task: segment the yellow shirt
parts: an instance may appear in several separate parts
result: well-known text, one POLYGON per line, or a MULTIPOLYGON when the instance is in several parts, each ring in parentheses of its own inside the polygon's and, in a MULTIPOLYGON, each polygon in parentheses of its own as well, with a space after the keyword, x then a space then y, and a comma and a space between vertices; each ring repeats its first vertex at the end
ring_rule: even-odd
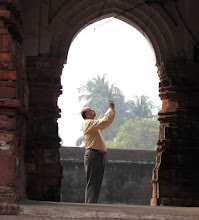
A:
POLYGON ((85 142, 85 148, 88 149, 94 149, 104 151, 107 151, 102 131, 103 130, 109 126, 113 121, 115 115, 115 111, 113 109, 109 108, 102 119, 95 120, 93 119, 85 119, 83 125, 83 130, 85 142))

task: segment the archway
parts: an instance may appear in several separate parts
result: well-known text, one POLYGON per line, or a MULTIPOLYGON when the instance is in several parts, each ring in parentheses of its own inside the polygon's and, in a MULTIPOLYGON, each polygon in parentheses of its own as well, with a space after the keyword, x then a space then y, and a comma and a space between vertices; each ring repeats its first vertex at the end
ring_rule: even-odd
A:
MULTIPOLYGON (((161 106, 161 101, 158 95, 158 86, 159 80, 153 56, 154 54, 145 38, 134 28, 130 25, 120 20, 109 17, 111 18, 104 19, 86 28, 75 38, 70 47, 67 64, 65 66, 62 73, 62 94, 59 98, 58 104, 61 111, 62 118, 58 119, 59 127, 59 133, 62 140, 62 146, 76 146, 75 142, 79 137, 83 135, 81 131, 82 119, 81 115, 79 114, 80 110, 86 102, 86 100, 79 101, 78 98, 83 93, 78 92, 78 89, 97 76, 105 78, 105 81, 108 81, 110 86, 113 84, 121 91, 123 95, 120 99, 125 99, 124 103, 132 99, 136 96, 141 97, 142 95, 148 98, 147 100, 152 101, 153 107, 157 106, 161 106), (71 108, 73 109, 71 113, 71 108)), ((122 117, 122 112, 126 112, 123 108, 117 113, 121 116, 116 115, 116 120, 122 117)), ((158 113, 158 108, 155 109, 154 115, 158 113)), ((120 127, 119 121, 116 126, 120 127)))
POLYGON ((26 168, 28 184, 35 183, 30 187, 38 195, 37 199, 59 200, 59 190, 61 179, 61 168, 59 162, 59 140, 57 130, 57 120, 59 113, 57 106, 57 98, 60 93, 60 75, 67 56, 68 49, 75 35, 89 23, 111 15, 129 22, 147 36, 154 48, 160 80, 159 89, 163 104, 159 116, 161 125, 157 160, 153 175, 153 192, 152 205, 161 205, 198 206, 199 192, 198 186, 199 184, 197 164, 199 155, 198 140, 198 36, 196 21, 198 16, 196 9, 199 5, 194 1, 150 1, 90 0, 72 1, 50 0, 38 0, 33 2, 25 1, 6 1, 2 2, 1 25, 4 37, 2 43, 1 63, 3 84, 1 84, 3 101, 1 114, 3 122, 2 137, 3 143, 1 157, 1 161, 6 161, 3 174, 1 200, 12 203, 18 198, 25 197, 25 183, 20 181, 24 176, 23 158, 26 120, 28 121, 28 134, 26 138, 26 168), (26 75, 24 62, 23 49, 26 57, 26 75), (11 172, 9 177, 5 177, 6 170, 11 172), (10 122, 12 126, 7 126, 5 119, 10 122), (24 20, 23 30, 21 25, 24 20), (52 167, 57 167, 53 172, 52 167), (23 18, 19 15, 23 12, 23 18), (23 35, 24 40, 22 45, 23 35))
MULTIPOLYGON (((48 68, 52 69, 52 63, 54 66, 56 58, 65 59, 67 53, 70 45, 77 33, 90 23, 110 16, 116 17, 132 25, 142 32, 152 45, 154 49, 158 68, 158 72, 160 79, 160 95, 163 100, 163 108, 160 114, 161 130, 160 135, 159 150, 160 152, 158 158, 162 158, 162 155, 166 155, 164 146, 167 141, 168 134, 167 130, 171 130, 177 124, 170 126, 169 122, 173 116, 172 122, 176 120, 176 110, 179 106, 178 96, 173 97, 171 94, 176 93, 176 86, 173 87, 173 80, 169 78, 168 69, 172 64, 167 65, 166 61, 180 58, 184 55, 176 52, 176 36, 177 30, 174 22, 168 15, 161 4, 152 2, 140 2, 134 1, 130 3, 128 1, 122 2, 124 1, 89 1, 87 6, 84 1, 78 3, 74 2, 70 2, 63 4, 61 8, 57 9, 57 13, 55 13, 55 4, 51 5, 49 16, 49 22, 48 27, 51 32, 51 37, 46 40, 46 30, 41 29, 40 44, 39 52, 40 57, 35 60, 30 57, 27 60, 27 70, 29 73, 29 68, 35 61, 40 63, 41 59, 44 63, 47 59, 42 57, 47 49, 47 47, 42 45, 48 45, 48 52, 51 57, 57 57, 49 59, 46 64, 42 64, 42 66, 48 66, 48 68), (73 16, 70 11, 66 10, 70 7, 73 8, 73 13, 79 16, 73 16), (171 86, 172 92, 165 92, 168 86, 171 86), (176 101, 170 101, 174 99, 176 101)), ((153 183, 154 190, 152 204, 160 204, 163 198, 170 198, 171 189, 176 193, 172 192, 171 195, 175 194, 177 198, 180 197, 179 192, 176 188, 175 183, 176 175, 174 178, 171 173, 167 175, 167 181, 162 182, 162 186, 166 187, 167 191, 159 191, 159 179, 156 174, 167 172, 164 168, 159 169, 160 163, 160 159, 159 159, 154 170, 153 183), (172 182, 172 187, 167 188, 168 182, 172 182), (161 196, 160 193, 164 193, 161 196)), ((177 172, 180 168, 181 164, 176 163, 172 168, 173 172, 177 172)), ((164 2, 164 7, 173 7, 172 3, 164 2)), ((57 88, 56 97, 58 96, 59 90, 57 86, 57 88)), ((39 69, 40 72, 40 66, 36 65, 39 69)), ((43 3, 44 5, 48 5, 47 3, 43 3)), ((34 126, 36 126, 36 122, 34 122, 34 126)), ((172 147, 172 143, 168 145, 172 147)), ((177 157, 177 150, 175 152, 175 153, 177 157)), ((178 171, 177 175, 181 175, 178 171)), ((43 88, 40 91, 41 94, 43 88)))
MULTIPOLYGON (((160 80, 160 96, 163 102, 163 109, 161 110, 159 119, 161 123, 159 147, 158 148, 159 153, 157 159, 157 163, 154 170, 153 181, 153 194, 152 205, 166 204, 176 202, 171 198, 177 198, 182 202, 186 193, 182 197, 181 189, 184 184, 181 170, 185 160, 178 160, 179 156, 184 154, 181 145, 182 139, 178 131, 183 127, 187 127, 188 120, 181 120, 186 117, 188 108, 187 103, 180 100, 187 100, 188 94, 179 86, 183 84, 181 78, 179 78, 183 63, 173 63, 168 61, 184 60, 185 56, 184 52, 180 52, 180 44, 183 42, 178 40, 178 30, 175 21, 180 17, 177 13, 172 20, 166 9, 172 10, 175 6, 175 3, 166 1, 158 2, 146 1, 148 2, 128 1, 88 1, 86 5, 84 1, 79 2, 71 1, 65 3, 61 3, 56 6, 55 2, 51 2, 49 13, 46 14, 45 7, 50 5, 46 2, 42 2, 41 13, 42 18, 48 15, 48 25, 45 20, 41 20, 42 24, 49 29, 40 28, 40 34, 38 52, 39 57, 35 60, 30 57, 27 60, 27 70, 35 62, 46 60, 47 64, 44 65, 51 68, 51 64, 56 63, 57 58, 62 59, 66 58, 70 44, 78 32, 90 23, 99 20, 108 16, 116 17, 132 25, 145 35, 154 48, 160 80), (47 59, 42 57, 46 55, 54 58, 47 59), (45 37, 48 33, 50 37, 47 40, 45 37), (163 165, 163 158, 165 158, 164 163, 169 165, 163 165), (165 179, 160 179, 163 175, 165 179), (173 161, 169 158, 175 158, 173 161)), ((187 148, 189 142, 186 135, 183 142, 183 149, 187 148)), ((57 87, 56 98, 60 90, 57 87)), ((29 56, 29 52, 27 49, 27 56, 29 56)))
MULTIPOLYGON (((114 81, 114 86, 118 87, 123 93, 124 90, 125 101, 121 98, 120 107, 116 102, 116 112, 115 123, 112 124, 109 133, 109 142, 115 138, 119 127, 123 121, 124 116, 126 122, 131 118, 133 121, 134 117, 133 115, 126 117, 127 109, 124 107, 127 102, 135 96, 150 97, 146 100, 152 101, 157 100, 161 102, 158 96, 158 77, 151 49, 146 40, 136 29, 122 21, 111 17, 100 21, 86 28, 76 36, 70 47, 67 63, 62 73, 62 94, 59 98, 59 106, 61 109, 61 117, 58 121, 59 125, 59 133, 62 140, 61 157, 61 164, 63 165, 62 196, 64 202, 84 202, 84 197, 85 179, 84 177, 82 149, 70 148, 75 146, 77 139, 83 135, 81 130, 83 119, 79 113, 86 101, 79 102, 78 97, 82 94, 78 93, 78 88, 86 84, 89 80, 96 79, 96 73, 101 78, 105 72, 105 79, 111 85, 114 81)), ((120 150, 112 150, 108 149, 107 156, 107 166, 103 183, 102 198, 99 202, 108 203, 143 204, 148 205, 150 202, 152 189, 151 185, 152 169, 155 162, 156 152, 143 151, 143 148, 138 151, 138 142, 136 146, 131 145, 131 149, 136 149, 137 151, 127 153, 126 146, 120 145, 120 150), (121 184, 120 196, 113 190, 121 184), (122 166, 127 168, 123 174, 122 166), (113 180, 114 185, 110 184, 113 180), (132 157, 126 157, 130 154, 132 157)), ((147 150, 151 150, 155 151, 158 138, 158 129, 159 123, 156 119, 152 119, 152 115, 143 115, 140 117, 151 117, 139 122, 146 122, 145 126, 149 125, 151 133, 148 138, 149 142, 145 140, 145 145, 142 134, 140 134, 142 145, 147 150), (154 135, 151 135, 152 131, 154 135)), ((108 109, 105 96, 102 101, 103 107, 102 114, 108 109)), ((99 109, 95 106, 92 106, 96 111, 99 109)), ((132 132, 132 136, 136 136, 132 132)), ((106 146, 109 148, 110 144, 106 146)))

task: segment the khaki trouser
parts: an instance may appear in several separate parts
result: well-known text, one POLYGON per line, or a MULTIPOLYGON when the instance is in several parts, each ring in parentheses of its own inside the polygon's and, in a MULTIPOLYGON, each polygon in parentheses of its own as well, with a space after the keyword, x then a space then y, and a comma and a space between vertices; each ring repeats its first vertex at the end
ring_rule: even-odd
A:
POLYGON ((86 183, 85 198, 85 203, 97 203, 97 202, 99 195, 102 181, 105 167, 106 157, 106 152, 99 151, 91 149, 86 149, 84 157, 84 163, 86 175, 87 185, 86 183))

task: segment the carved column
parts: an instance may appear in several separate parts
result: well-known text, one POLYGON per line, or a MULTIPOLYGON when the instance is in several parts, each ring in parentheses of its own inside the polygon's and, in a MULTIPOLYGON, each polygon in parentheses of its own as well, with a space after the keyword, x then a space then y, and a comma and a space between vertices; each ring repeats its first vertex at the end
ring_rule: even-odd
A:
POLYGON ((27 70, 29 90, 29 108, 31 115, 28 125, 26 149, 26 154, 25 161, 26 159, 27 182, 27 197, 30 199, 56 201, 60 201, 60 193, 62 173, 60 162, 59 150, 60 146, 60 139, 58 136, 58 127, 57 120, 60 115, 60 111, 57 105, 57 100, 61 92, 61 87, 60 78, 62 71, 64 61, 56 58, 34 57, 27 57, 27 70))
POLYGON ((26 130, 27 101, 28 91, 26 81, 24 59, 23 51, 21 47, 22 39, 21 29, 22 19, 21 13, 17 8, 15 1, 9 0, 1 0, 0 3, 0 214, 9 214, 16 213, 18 209, 18 206, 14 204, 18 199, 25 197, 25 186, 24 163, 24 150, 26 130))
POLYGON ((157 67, 160 80, 159 90, 162 101, 162 109, 159 113, 160 128, 160 132, 157 151, 159 152, 156 159, 156 164, 153 173, 152 181, 153 189, 153 195, 151 201, 151 205, 162 205, 185 206, 199 206, 199 178, 198 171, 199 165, 198 161, 199 153, 199 90, 199 64, 191 62, 188 63, 178 62, 163 63, 157 67))

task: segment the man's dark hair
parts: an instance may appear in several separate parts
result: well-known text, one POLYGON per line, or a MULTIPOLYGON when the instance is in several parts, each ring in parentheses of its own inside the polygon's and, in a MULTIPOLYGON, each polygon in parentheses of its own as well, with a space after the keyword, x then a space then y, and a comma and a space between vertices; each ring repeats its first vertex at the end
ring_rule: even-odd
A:
POLYGON ((86 119, 86 116, 87 110, 83 109, 81 112, 82 117, 85 119, 86 119))

